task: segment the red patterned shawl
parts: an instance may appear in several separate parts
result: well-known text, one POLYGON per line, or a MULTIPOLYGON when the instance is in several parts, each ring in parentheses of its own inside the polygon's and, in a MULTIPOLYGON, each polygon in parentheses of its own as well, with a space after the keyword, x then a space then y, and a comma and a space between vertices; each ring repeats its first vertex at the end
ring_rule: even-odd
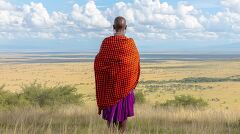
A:
POLYGON ((135 89, 135 88, 138 83, 139 78, 140 74, 140 56, 134 41, 132 38, 128 38, 125 36, 111 36, 104 39, 101 45, 99 53, 96 56, 94 62, 95 81, 96 85, 96 98, 99 111, 106 107, 114 105, 121 99, 125 98, 129 94, 131 90, 135 89))

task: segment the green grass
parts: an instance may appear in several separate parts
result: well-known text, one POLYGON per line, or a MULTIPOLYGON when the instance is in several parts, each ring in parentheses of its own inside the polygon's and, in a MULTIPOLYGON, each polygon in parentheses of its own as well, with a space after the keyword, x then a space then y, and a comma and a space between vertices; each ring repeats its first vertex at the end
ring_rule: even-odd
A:
POLYGON ((139 91, 135 92, 134 96, 135 94, 135 102, 141 104, 145 103, 146 100, 144 95, 142 91, 139 91))
POLYGON ((191 77, 185 78, 178 80, 173 79, 169 80, 148 80, 146 81, 142 80, 138 83, 140 84, 147 89, 146 92, 155 92, 160 90, 163 91, 170 91, 189 90, 201 90, 212 89, 212 87, 210 86, 202 86, 197 84, 201 83, 205 83, 222 82, 240 82, 240 76, 238 75, 234 76, 232 76, 223 78, 211 77, 191 77))
POLYGON ((203 77, 193 77, 185 78, 181 80, 176 81, 176 82, 189 83, 195 83, 210 82, 229 82, 227 81, 232 82, 238 82, 240 81, 240 77, 236 77, 230 76, 232 77, 220 78, 215 77, 217 78, 203 77))
POLYGON ((199 68, 204 66, 197 65, 199 66, 195 65, 196 66, 192 65, 193 66, 187 65, 189 66, 163 66, 165 67, 161 66, 148 66, 144 67, 146 66, 140 68, 143 69, 150 69, 154 70, 161 69, 184 69, 199 68))
POLYGON ((152 85, 148 84, 150 85, 147 84, 144 86, 147 90, 144 92, 155 92, 160 90, 163 91, 171 91, 186 90, 201 90, 210 89, 213 87, 209 86, 201 86, 196 84, 192 84, 176 83, 170 83, 166 84, 150 84, 152 85))
POLYGON ((208 105, 207 101, 206 101, 201 98, 196 98, 192 96, 188 95, 177 95, 179 96, 174 96, 176 97, 172 100, 168 100, 164 103, 160 104, 162 106, 167 107, 165 106, 170 107, 181 107, 196 108, 202 108, 207 106, 208 105))
POLYGON ((144 81, 142 80, 138 83, 141 84, 160 84, 175 83, 196 83, 211 82, 240 82, 240 76, 238 75, 234 76, 220 78, 222 77, 219 78, 217 77, 191 77, 185 78, 178 80, 173 79, 169 80, 161 80, 163 81, 155 80, 150 80, 144 81))

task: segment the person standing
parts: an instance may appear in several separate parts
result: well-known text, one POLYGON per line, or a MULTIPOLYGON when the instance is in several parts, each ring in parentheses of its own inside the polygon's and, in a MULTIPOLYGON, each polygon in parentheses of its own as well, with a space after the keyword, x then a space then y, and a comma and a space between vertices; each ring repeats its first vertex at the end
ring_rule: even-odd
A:
POLYGON ((117 127, 122 134, 126 130, 127 118, 134 116, 134 106, 135 100, 133 91, 137 85, 139 81, 140 73, 140 56, 137 48, 133 39, 126 36, 125 35, 127 27, 125 18, 121 16, 115 17, 113 28, 115 32, 113 36, 106 37, 102 42, 100 49, 94 60, 94 67, 96 90, 96 98, 98 109, 98 114, 103 116, 101 117, 107 121, 108 128, 117 127))

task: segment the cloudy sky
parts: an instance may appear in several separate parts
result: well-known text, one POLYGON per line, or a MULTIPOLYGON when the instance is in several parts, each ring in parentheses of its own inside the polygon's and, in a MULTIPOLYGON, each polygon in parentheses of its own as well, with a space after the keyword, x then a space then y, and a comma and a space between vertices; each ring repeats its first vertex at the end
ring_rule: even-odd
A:
POLYGON ((211 49, 222 51, 237 45, 240 46, 240 0, 186 0, 186 1, 172 0, 83 0, 0 0, 0 50, 14 50, 18 51, 27 49, 49 51, 98 51, 100 43, 104 38, 113 34, 112 23, 115 17, 120 15, 125 17, 128 23, 127 36, 134 38, 138 47, 141 52, 158 51, 203 51, 211 49))

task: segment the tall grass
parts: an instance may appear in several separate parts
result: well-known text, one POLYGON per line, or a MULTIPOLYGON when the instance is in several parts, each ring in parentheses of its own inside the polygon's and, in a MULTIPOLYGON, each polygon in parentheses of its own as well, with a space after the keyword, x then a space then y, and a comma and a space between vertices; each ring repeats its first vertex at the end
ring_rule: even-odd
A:
MULTIPOLYGON (((226 110, 213 110, 207 109, 203 110, 191 109, 177 108, 167 109, 159 107, 160 108, 155 108, 149 105, 144 104, 140 105, 135 105, 135 116, 131 118, 128 118, 128 125, 126 133, 133 134, 183 134, 187 133, 196 134, 236 134, 240 133, 239 126, 240 113, 236 111, 237 112, 226 110)), ((107 134, 109 131, 107 127, 106 122, 97 114, 97 110, 95 106, 91 105, 83 106, 70 105, 66 105, 53 110, 46 108, 35 107, 21 108, 17 108, 13 110, 9 111, 0 111, 0 134, 12 134, 16 133, 21 134, 92 134, 107 134)))
POLYGON ((146 99, 143 93, 143 91, 136 91, 134 95, 135 96, 134 99, 135 97, 135 102, 141 104, 145 103, 146 99))

